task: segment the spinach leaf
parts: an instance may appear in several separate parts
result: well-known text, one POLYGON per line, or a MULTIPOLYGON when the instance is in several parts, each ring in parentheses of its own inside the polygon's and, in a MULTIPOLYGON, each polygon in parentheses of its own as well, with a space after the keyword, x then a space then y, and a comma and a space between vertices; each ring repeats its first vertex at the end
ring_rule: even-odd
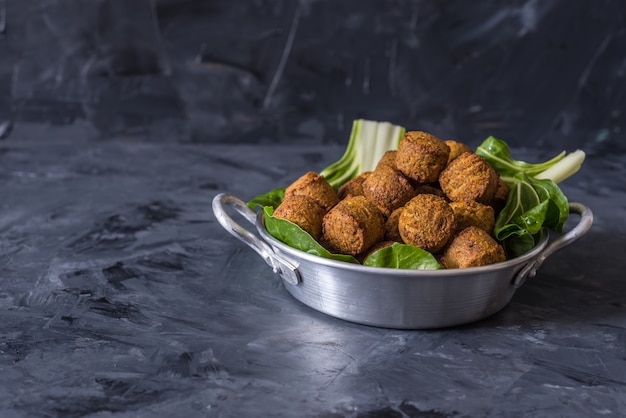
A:
POLYGON ((294 248, 317 256, 340 261, 359 264, 358 260, 349 255, 331 253, 319 244, 312 236, 295 224, 287 220, 273 216, 274 208, 270 206, 264 206, 264 216, 265 226, 269 234, 280 241, 294 248))
POLYGON ((406 244, 394 243, 393 245, 382 248, 366 258, 363 264, 367 266, 383 267, 404 269, 421 270, 434 270, 443 268, 432 254, 420 248, 406 244))
POLYGON ((275 189, 264 194, 257 196, 249 201, 247 204, 250 209, 254 210, 258 206, 262 207, 269 206, 275 209, 279 206, 282 201, 283 200, 286 188, 285 187, 281 188, 275 189))

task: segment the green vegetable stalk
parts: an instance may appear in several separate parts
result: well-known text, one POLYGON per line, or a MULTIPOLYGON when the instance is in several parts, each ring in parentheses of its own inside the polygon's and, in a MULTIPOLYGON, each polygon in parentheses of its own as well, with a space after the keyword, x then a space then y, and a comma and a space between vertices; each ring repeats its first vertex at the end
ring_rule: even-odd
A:
POLYGON ((349 143, 343 156, 338 161, 319 172, 335 189, 349 180, 364 172, 373 171, 381 157, 389 150, 396 150, 405 132, 404 127, 386 122, 381 122, 359 119, 353 122, 349 143))

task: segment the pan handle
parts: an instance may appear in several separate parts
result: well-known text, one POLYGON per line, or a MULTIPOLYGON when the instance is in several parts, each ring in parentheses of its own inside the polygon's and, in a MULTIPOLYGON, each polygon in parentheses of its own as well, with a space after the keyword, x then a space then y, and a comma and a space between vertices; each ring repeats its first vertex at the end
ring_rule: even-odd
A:
POLYGON ((214 197, 212 204, 212 209, 217 220, 226 231, 246 244, 261 256, 270 267, 286 281, 293 285, 297 285, 301 282, 301 278, 297 268, 293 264, 274 252, 271 246, 233 220, 226 211, 227 206, 231 207, 241 215, 254 226, 258 215, 246 205, 246 203, 232 195, 224 193, 221 193, 214 197))
POLYGON ((593 221, 593 213, 588 207, 580 203, 570 202, 569 207, 570 214, 576 214, 580 216, 580 220, 576 226, 568 232, 562 235, 552 242, 548 244, 544 250, 535 258, 521 269, 513 281, 514 288, 518 288, 524 283, 526 279, 534 277, 542 264, 549 256, 562 249, 570 245, 586 234, 591 228, 593 221))

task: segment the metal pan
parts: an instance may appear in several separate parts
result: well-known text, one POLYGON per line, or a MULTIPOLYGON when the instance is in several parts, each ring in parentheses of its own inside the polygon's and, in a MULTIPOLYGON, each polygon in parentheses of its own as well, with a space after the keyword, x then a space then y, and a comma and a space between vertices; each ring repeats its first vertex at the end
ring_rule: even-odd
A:
POLYGON ((244 202, 234 196, 222 193, 214 198, 212 206, 216 219, 232 235, 245 243, 258 253, 274 271, 282 277, 286 290, 298 300, 314 309, 332 316, 357 323, 388 328, 409 329, 422 329, 448 327, 473 322, 494 314, 507 305, 515 292, 528 277, 533 277, 547 257, 571 244, 588 232, 593 222, 593 214, 589 208, 579 203, 570 203, 570 213, 580 215, 579 222, 568 232, 551 241, 547 231, 542 232, 536 246, 524 255, 504 262, 478 267, 429 271, 421 270, 408 270, 363 266, 318 257, 290 247, 272 237, 264 228, 262 215, 250 210, 244 202), (257 228, 258 236, 239 225, 226 213, 226 207, 231 207, 257 228))

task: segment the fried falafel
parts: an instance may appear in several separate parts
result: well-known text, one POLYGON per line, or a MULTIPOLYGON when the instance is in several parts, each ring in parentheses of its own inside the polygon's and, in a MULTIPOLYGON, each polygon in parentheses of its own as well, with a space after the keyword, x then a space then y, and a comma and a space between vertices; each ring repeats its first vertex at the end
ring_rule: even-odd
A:
POLYGON ((399 144, 396 156, 396 166, 404 175, 420 184, 432 183, 438 179, 439 175, 448 162, 450 150, 446 143, 434 135, 421 131, 410 131, 405 133, 399 144))
POLYGON ((495 195, 498 180, 498 176, 494 169, 481 157, 474 153, 469 152, 465 152, 450 162, 441 173, 439 177, 439 183, 441 188, 449 199, 453 201, 475 201, 485 204, 489 204, 495 195))
POLYGON ((371 175, 367 177, 363 183, 363 195, 369 200, 374 203, 385 217, 388 217, 392 211, 403 205, 416 195, 413 187, 410 182, 401 172, 386 165, 383 165, 376 169, 371 175))
POLYGON ((431 194, 420 194, 411 199, 404 207, 400 215, 398 226, 399 232, 404 243, 416 246, 432 253, 436 253, 443 248, 451 237, 455 227, 454 212, 450 206, 444 198, 431 194))
POLYGON ((384 233, 384 217, 376 205, 368 200, 363 196, 350 196, 342 200, 325 215, 322 222, 322 239, 331 251, 355 256, 366 251, 373 245, 383 239, 384 233))
POLYGON ((495 194, 490 204, 494 209, 495 212, 498 213, 504 208, 508 199, 509 191, 510 193, 510 188, 504 180, 500 177, 498 177, 498 180, 495 194))
POLYGON ((378 162, 376 168, 376 169, 380 167, 385 165, 395 169, 397 169, 396 160, 397 150, 390 150, 386 152, 385 152, 378 162))
POLYGON ((402 210, 403 212, 404 207, 399 207, 392 212, 387 219, 384 226, 384 239, 388 241, 400 242, 402 243, 403 241, 398 228, 399 220, 402 210))
POLYGON ((466 202, 464 201, 454 201, 449 203, 454 212, 456 223, 456 230, 461 231, 470 226, 475 226, 480 228, 492 235, 495 222, 495 212, 493 207, 473 201, 466 202))
POLYGON ((364 172, 348 181, 339 187, 337 193, 339 200, 341 200, 349 196, 363 196, 363 183, 365 180, 372 172, 364 172))
POLYGON ((456 158, 460 155, 465 152, 473 152, 471 148, 467 145, 458 141, 454 140, 445 140, 446 145, 450 148, 450 152, 448 160, 448 163, 456 158))
POLYGON ((419 194, 433 194, 444 198, 447 199, 447 197, 443 191, 439 188, 433 185, 425 184, 424 185, 420 185, 415 187, 415 191, 416 195, 419 194))
POLYGON ((313 199, 308 196, 302 195, 292 195, 284 198, 280 205, 276 208, 273 214, 274 217, 285 219, 297 225, 311 235, 317 241, 322 237, 322 222, 326 212, 313 199))
POLYGON ((474 226, 470 226, 453 237, 440 260, 445 268, 462 268, 473 267, 491 264, 507 260, 503 247, 494 240, 487 232, 480 228, 474 226))
POLYGON ((337 194, 333 188, 324 177, 312 171, 309 171, 303 175, 286 188, 285 193, 285 198, 294 195, 304 195, 310 197, 320 205, 325 212, 327 212, 339 201, 337 194))

